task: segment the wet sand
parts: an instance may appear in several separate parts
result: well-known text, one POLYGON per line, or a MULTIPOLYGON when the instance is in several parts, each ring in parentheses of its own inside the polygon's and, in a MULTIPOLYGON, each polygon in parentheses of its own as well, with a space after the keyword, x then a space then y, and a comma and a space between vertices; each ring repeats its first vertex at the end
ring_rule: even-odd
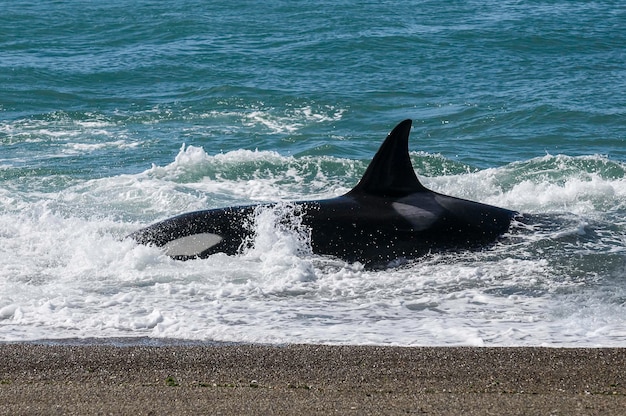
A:
POLYGON ((522 414, 526 415, 573 414, 623 415, 626 411, 626 349, 500 348, 441 347, 422 348, 298 345, 284 346, 243 345, 211 346, 149 346, 0 344, 0 414, 131 414, 135 415, 180 414, 217 414, 228 415, 251 414, 389 414, 441 415, 446 414, 522 414))

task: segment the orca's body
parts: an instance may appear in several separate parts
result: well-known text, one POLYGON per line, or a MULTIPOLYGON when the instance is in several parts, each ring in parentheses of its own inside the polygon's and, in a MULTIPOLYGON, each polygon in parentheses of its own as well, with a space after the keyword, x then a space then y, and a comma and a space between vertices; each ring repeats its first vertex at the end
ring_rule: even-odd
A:
MULTIPOLYGON (((429 190, 420 183, 413 169, 408 152, 408 140, 412 120, 405 120, 392 130, 371 162, 360 182, 347 194, 332 199, 294 203, 302 216, 302 225, 310 230, 311 246, 314 253, 335 256, 350 262, 358 261, 368 265, 379 265, 403 258, 414 258, 432 251, 476 248, 491 243, 508 230, 515 212, 497 207, 444 195, 429 190)), ((193 212, 174 217, 155 224, 129 235, 139 243, 163 247, 166 253, 177 259, 203 258, 215 253, 237 254, 253 232, 248 225, 258 206, 252 205, 193 212)))

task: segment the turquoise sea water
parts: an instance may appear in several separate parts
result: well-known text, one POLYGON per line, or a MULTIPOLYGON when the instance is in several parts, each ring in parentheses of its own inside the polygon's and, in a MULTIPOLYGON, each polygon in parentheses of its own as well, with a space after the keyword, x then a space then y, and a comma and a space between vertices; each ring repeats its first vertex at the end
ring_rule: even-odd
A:
POLYGON ((626 7, 615 1, 383 2, 238 2, 82 1, 0 2, 0 244, 0 341, 84 337, 144 337, 214 341, 363 343, 417 345, 626 345, 626 250, 626 7), (424 185, 441 192, 518 210, 535 218, 531 229, 518 226, 498 245, 482 252, 439 254, 384 271, 367 271, 356 265, 306 254, 306 243, 276 227, 280 213, 268 213, 258 220, 257 246, 245 253, 182 263, 171 261, 155 249, 136 246, 122 237, 152 222, 187 211, 237 204, 324 198, 339 195, 354 186, 388 131, 405 117, 415 120, 410 143, 412 161, 424 185))

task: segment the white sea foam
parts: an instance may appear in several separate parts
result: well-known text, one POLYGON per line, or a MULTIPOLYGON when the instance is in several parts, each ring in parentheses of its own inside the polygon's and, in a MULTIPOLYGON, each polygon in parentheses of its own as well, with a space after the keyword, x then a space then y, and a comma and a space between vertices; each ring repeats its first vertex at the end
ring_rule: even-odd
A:
POLYGON ((105 149, 109 148, 128 149, 132 149, 137 147, 141 144, 137 142, 129 142, 125 140, 114 140, 114 141, 91 143, 69 143, 65 145, 66 150, 67 152, 82 153, 105 149))
POLYGON ((346 109, 338 109, 332 106, 326 106, 317 110, 310 106, 295 107, 285 114, 277 114, 272 109, 264 108, 258 108, 244 114, 245 124, 252 127, 259 124, 273 133, 292 133, 311 123, 321 123, 340 120, 346 109))
MULTIPOLYGON (((296 159, 271 152, 236 151, 214 156, 192 146, 183 148, 171 165, 155 166, 143 173, 72 182, 59 191, 0 189, 0 340, 9 341, 48 338, 142 336, 213 341, 403 345, 487 345, 624 346, 626 322, 623 256, 624 228, 607 216, 624 209, 624 179, 592 174, 563 176, 553 180, 510 181, 510 167, 452 176, 424 178, 425 183, 439 191, 525 211, 556 213, 516 233, 511 238, 483 251, 433 255, 383 271, 364 270, 363 266, 311 254, 306 229, 298 226, 299 214, 288 202, 260 210, 250 224, 257 231, 252 244, 239 256, 214 255, 205 260, 173 261, 158 248, 141 246, 122 237, 155 220, 191 210, 214 207, 221 202, 248 203, 262 195, 271 200, 308 200, 308 189, 290 183, 321 161, 296 159), (264 167, 236 176, 231 166, 262 161, 264 167)), ((333 196, 349 188, 355 178, 337 178, 329 172, 313 176, 319 196, 333 196)))
POLYGON ((530 213, 541 212, 569 212, 581 215, 587 215, 613 209, 624 209, 626 201, 626 180, 623 175, 624 167, 619 168, 621 176, 604 175, 597 171, 586 172, 579 169, 579 165, 585 163, 601 165, 608 163, 606 157, 594 156, 576 158, 561 156, 547 156, 524 163, 524 165, 537 165, 537 168, 524 166, 524 175, 518 175, 518 164, 498 169, 488 169, 468 174, 444 176, 433 178, 423 178, 423 182, 434 190, 460 197, 530 213), (555 166, 548 172, 542 165, 547 163, 555 166))

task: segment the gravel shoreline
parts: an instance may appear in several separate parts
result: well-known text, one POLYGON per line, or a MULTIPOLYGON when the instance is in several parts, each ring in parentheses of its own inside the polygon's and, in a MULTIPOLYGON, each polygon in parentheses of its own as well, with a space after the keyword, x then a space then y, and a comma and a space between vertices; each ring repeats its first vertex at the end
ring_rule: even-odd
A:
POLYGON ((272 346, 259 345, 175 346, 47 345, 46 344, 0 344, 0 414, 203 414, 342 414, 621 414, 626 410, 626 349, 621 348, 447 347, 395 347, 302 345, 272 346))

